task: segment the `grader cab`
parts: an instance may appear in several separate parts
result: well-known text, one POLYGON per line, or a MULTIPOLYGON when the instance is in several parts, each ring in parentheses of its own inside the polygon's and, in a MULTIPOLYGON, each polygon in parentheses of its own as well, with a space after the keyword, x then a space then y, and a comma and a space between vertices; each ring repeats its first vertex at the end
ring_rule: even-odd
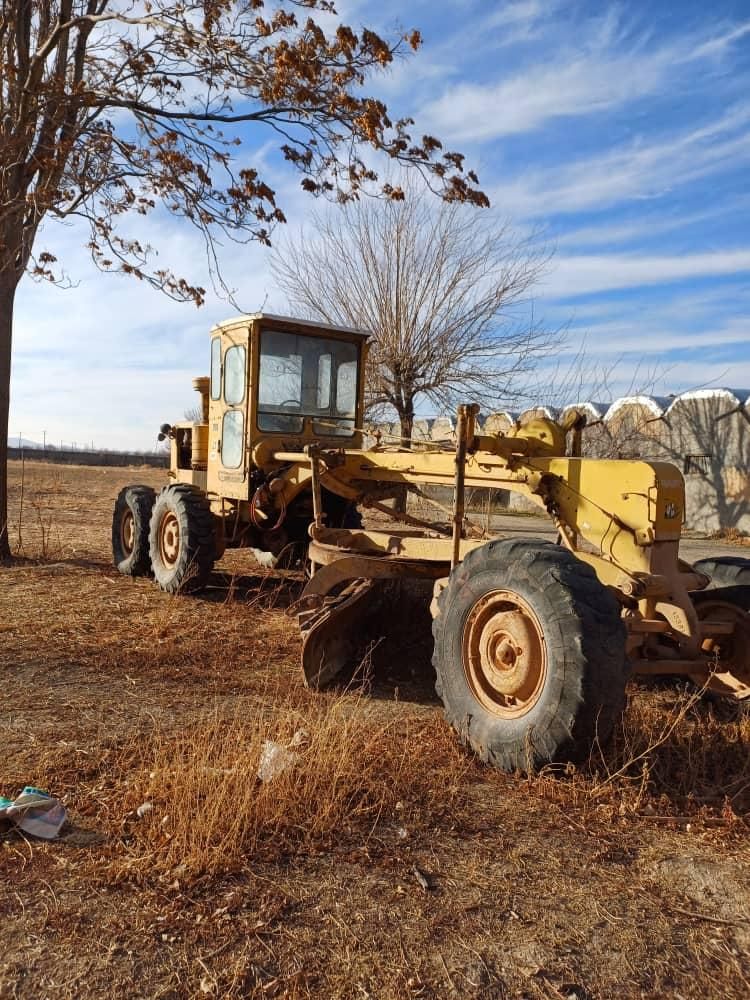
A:
POLYGON ((684 485, 680 471, 668 463, 581 458, 582 414, 573 413, 565 425, 541 418, 504 434, 480 435, 475 404, 458 407, 455 443, 383 442, 363 448, 363 378, 367 337, 360 332, 260 314, 223 323, 211 331, 211 375, 194 383, 202 398, 202 421, 162 426, 171 443, 170 483, 156 496, 148 487, 126 487, 116 501, 112 537, 115 563, 123 574, 152 576, 168 592, 201 588, 226 547, 247 546, 276 558, 294 551, 306 557, 309 573, 300 616, 304 681, 315 689, 331 682, 360 655, 364 621, 376 607, 383 582, 411 578, 433 581, 432 614, 437 691, 460 738, 484 760, 509 770, 583 758, 609 737, 623 706, 629 673, 682 675, 724 697, 750 697, 750 621, 745 587, 716 588, 708 573, 679 559, 679 544, 684 515, 684 485), (519 492, 544 510, 559 529, 557 545, 534 538, 497 539, 467 536, 464 491, 483 487, 519 492), (422 494, 430 486, 452 487, 454 499, 448 522, 441 527, 382 503, 405 489, 422 494), (364 529, 359 509, 371 507, 401 523, 386 531, 364 529))
MULTIPOLYGON (((121 572, 132 575, 154 575, 159 586, 170 592, 202 588, 214 563, 228 547, 250 547, 276 556, 306 547, 308 526, 312 518, 311 496, 302 483, 295 486, 292 464, 273 457, 284 452, 300 453, 312 445, 362 447, 363 391, 362 373, 367 336, 359 331, 258 313, 228 321, 213 328, 210 337, 210 376, 197 378, 192 383, 200 395, 202 420, 161 425, 160 438, 170 440, 169 483, 156 498, 150 487, 133 486, 122 491, 116 503, 112 537, 115 562, 121 572)), ((354 514, 349 501, 337 495, 325 493, 326 514, 331 525, 349 523, 354 514)))

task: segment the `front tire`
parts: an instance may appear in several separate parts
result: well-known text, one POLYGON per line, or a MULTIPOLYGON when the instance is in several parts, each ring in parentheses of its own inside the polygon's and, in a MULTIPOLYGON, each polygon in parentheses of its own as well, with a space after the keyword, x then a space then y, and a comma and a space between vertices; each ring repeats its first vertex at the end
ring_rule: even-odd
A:
POLYGON ((150 524, 149 547, 154 576, 161 589, 169 593, 198 591, 204 587, 212 570, 216 552, 214 519, 205 493, 188 484, 174 484, 164 488, 159 495, 154 506, 150 524))
POLYGON ((532 539, 497 540, 472 551, 451 574, 450 582, 440 596, 433 628, 437 691, 444 704, 446 715, 464 744, 474 750, 482 760, 508 771, 530 771, 549 763, 578 762, 588 757, 595 742, 606 743, 624 707, 626 675, 625 631, 617 601, 600 582, 591 568, 562 547, 532 539))
POLYGON ((148 576, 151 572, 151 561, 149 551, 149 525, 155 498, 155 491, 150 487, 142 485, 131 485, 122 489, 115 502, 112 525, 112 539, 113 561, 115 566, 121 574, 129 576, 148 576))

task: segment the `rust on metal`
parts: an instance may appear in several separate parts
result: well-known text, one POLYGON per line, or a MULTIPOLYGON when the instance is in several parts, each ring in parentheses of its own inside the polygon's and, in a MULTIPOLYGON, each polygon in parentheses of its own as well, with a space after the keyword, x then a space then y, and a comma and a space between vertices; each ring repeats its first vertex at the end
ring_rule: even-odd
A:
POLYGON ((374 580, 361 579, 354 581, 335 597, 323 597, 319 595, 317 606, 299 615, 299 622, 303 638, 302 663, 304 680, 307 687, 318 689, 330 683, 346 668, 355 665, 352 661, 357 650, 362 633, 361 626, 364 618, 375 613, 376 609, 373 590, 374 580))
MULTIPOLYGON (((701 601, 696 610, 704 628, 701 653, 710 661, 707 688, 718 695, 727 695, 742 700, 750 697, 750 616, 735 605, 719 598, 701 601), (732 626, 729 634, 718 626, 732 626)), ((692 677, 697 682, 702 682, 702 675, 692 677)))
POLYGON ((135 524, 133 514, 129 507, 124 512, 120 525, 120 539, 122 547, 124 553, 128 554, 132 553, 135 542, 135 524))
POLYGON ((177 516, 171 511, 166 511, 159 525, 159 549, 161 558, 164 564, 170 566, 174 564, 178 558, 180 550, 180 525, 177 516))
POLYGON ((487 710, 502 718, 512 719, 526 715, 537 704, 547 676, 547 655, 542 626, 530 605, 514 591, 498 590, 486 594, 475 603, 464 626, 462 647, 464 671, 468 685, 476 698, 487 710))

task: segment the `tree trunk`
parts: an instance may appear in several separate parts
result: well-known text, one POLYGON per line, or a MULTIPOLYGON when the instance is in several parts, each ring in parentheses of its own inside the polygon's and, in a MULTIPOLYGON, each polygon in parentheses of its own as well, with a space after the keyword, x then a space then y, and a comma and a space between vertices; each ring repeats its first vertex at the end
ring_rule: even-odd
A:
MULTIPOLYGON (((411 449, 412 445, 412 440, 414 417, 413 408, 399 414, 401 439, 400 443, 401 447, 411 449)), ((408 491, 406 487, 402 487, 394 499, 393 509, 398 513, 406 513, 408 491)))
POLYGON ((412 441, 414 418, 414 411, 410 411, 400 414, 401 447, 410 449, 412 445, 412 441))
POLYGON ((12 334, 13 309, 16 287, 15 282, 4 275, 0 280, 0 561, 7 561, 11 556, 8 531, 8 443, 12 334))

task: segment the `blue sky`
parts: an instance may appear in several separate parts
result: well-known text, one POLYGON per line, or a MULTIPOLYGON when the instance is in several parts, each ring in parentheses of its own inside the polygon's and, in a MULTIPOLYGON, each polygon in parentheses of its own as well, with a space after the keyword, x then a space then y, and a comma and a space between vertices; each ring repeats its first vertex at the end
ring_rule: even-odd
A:
MULTIPOLYGON (((555 253, 528 306, 551 329, 568 328, 567 338, 546 366, 570 364, 584 343, 588 368, 606 370, 613 394, 635 387, 665 394, 706 385, 750 386, 750 6, 746 0, 705 4, 683 0, 628 3, 459 0, 446 4, 413 0, 408 4, 341 1, 338 6, 342 19, 389 33, 418 26, 424 36, 424 48, 372 84, 395 112, 413 114, 421 131, 433 132, 477 167, 499 223, 508 220, 521 235, 533 232, 555 253)), ((119 447, 152 447, 159 422, 180 418, 193 401, 190 377, 207 371, 209 327, 232 313, 232 306, 212 295, 203 309, 175 304, 133 281, 98 274, 81 248, 86 236, 75 226, 48 225, 39 242, 56 252, 76 286, 66 291, 23 281, 17 306, 10 434, 36 440, 91 442, 119 447)), ((252 246, 227 250, 222 263, 242 308, 288 311, 270 275, 268 251, 252 246)), ((154 216, 145 234, 164 260, 192 279, 207 282, 200 242, 188 226, 154 216)), ((290 220, 290 232, 303 225, 314 203, 299 191, 298 178, 280 164, 270 143, 253 145, 243 153, 264 170, 290 220)))

